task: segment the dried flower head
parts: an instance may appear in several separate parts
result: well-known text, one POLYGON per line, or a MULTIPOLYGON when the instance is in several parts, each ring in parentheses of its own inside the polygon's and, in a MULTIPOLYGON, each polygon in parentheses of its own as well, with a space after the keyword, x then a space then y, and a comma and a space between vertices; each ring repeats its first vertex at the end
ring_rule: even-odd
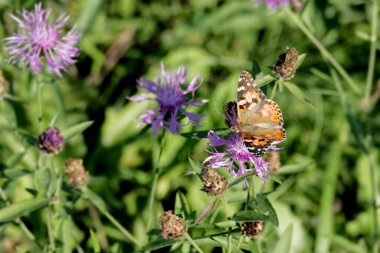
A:
POLYGON ((256 237, 261 234, 264 229, 264 225, 263 222, 259 221, 255 221, 251 222, 247 222, 243 223, 241 227, 242 233, 244 236, 245 240, 249 240, 256 237))
POLYGON ((173 214, 173 211, 169 210, 161 215, 159 219, 161 226, 162 231, 161 234, 162 238, 167 239, 175 239, 180 237, 184 235, 187 231, 187 225, 185 221, 181 218, 173 214))
POLYGON ((64 138, 61 134, 60 130, 56 127, 48 127, 46 130, 39 135, 37 143, 37 148, 42 152, 46 154, 55 154, 59 153, 62 149, 64 145, 64 138))
POLYGON ((194 94, 201 84, 199 79, 199 75, 195 77, 185 89, 181 88, 186 83, 187 72, 183 66, 180 66, 176 73, 165 69, 163 64, 161 64, 161 73, 159 73, 157 83, 143 78, 138 81, 139 86, 146 90, 149 94, 136 95, 128 98, 132 101, 139 102, 147 100, 148 101, 154 100, 157 104, 156 108, 149 110, 144 114, 138 118, 142 122, 138 125, 145 124, 152 125, 152 134, 155 135, 160 127, 166 130, 168 130, 174 134, 177 134, 182 126, 179 121, 183 117, 187 117, 192 124, 196 126, 202 126, 199 122, 204 115, 193 113, 186 111, 186 106, 199 106, 207 102, 207 100, 194 100, 194 94))
POLYGON ((281 165, 280 156, 279 152, 275 151, 274 151, 267 153, 265 159, 266 157, 266 161, 270 164, 269 171, 270 173, 275 174, 277 173, 281 165))
POLYGON ((296 71, 296 65, 298 61, 298 53, 296 49, 294 48, 289 48, 286 52, 280 55, 276 63, 273 68, 273 72, 276 77, 279 78, 286 80, 290 80, 294 78, 296 71))
POLYGON ((8 81, 4 78, 3 73, 4 72, 0 71, 0 99, 4 98, 4 96, 8 93, 9 89, 9 85, 8 81))
POLYGON ((209 168, 206 168, 202 170, 202 180, 204 188, 202 190, 206 192, 209 195, 213 196, 217 196, 221 194, 226 190, 227 186, 227 182, 226 178, 218 173, 213 169, 209 168))
POLYGON ((74 187, 80 187, 84 186, 88 183, 89 179, 89 174, 85 169, 83 165, 83 161, 80 159, 67 159, 65 162, 65 171, 68 178, 68 184, 74 187))
POLYGON ((46 63, 51 71, 61 77, 61 71, 67 71, 67 67, 75 63, 75 59, 79 54, 79 48, 75 46, 79 41, 79 30, 74 26, 68 33, 64 33, 63 29, 69 21, 70 17, 63 14, 58 17, 53 23, 49 22, 50 8, 42 9, 41 3, 37 3, 33 11, 29 11, 23 10, 18 12, 19 17, 11 15, 12 19, 18 23, 18 31, 12 36, 5 38, 5 46, 4 50, 10 54, 9 62, 13 64, 17 63, 21 63, 30 68, 34 74, 38 74, 42 69, 46 63))

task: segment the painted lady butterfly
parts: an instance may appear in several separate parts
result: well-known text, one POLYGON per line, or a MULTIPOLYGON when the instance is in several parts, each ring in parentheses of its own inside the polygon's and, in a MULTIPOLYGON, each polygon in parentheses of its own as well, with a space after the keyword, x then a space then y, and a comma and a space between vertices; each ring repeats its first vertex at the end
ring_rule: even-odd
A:
MULTIPOLYGON (((239 78, 237 93, 238 91, 238 101, 229 103, 227 106, 227 110, 235 110, 237 117, 237 124, 233 127, 235 131, 240 132, 247 147, 251 152, 253 154, 258 157, 262 156, 272 144, 276 144, 285 140, 285 130, 283 127, 283 120, 282 113, 276 102, 266 98, 264 94, 256 85, 253 78, 250 73, 246 71, 242 71, 239 78)), ((232 125, 227 118, 226 121, 227 125, 232 126, 232 125)))

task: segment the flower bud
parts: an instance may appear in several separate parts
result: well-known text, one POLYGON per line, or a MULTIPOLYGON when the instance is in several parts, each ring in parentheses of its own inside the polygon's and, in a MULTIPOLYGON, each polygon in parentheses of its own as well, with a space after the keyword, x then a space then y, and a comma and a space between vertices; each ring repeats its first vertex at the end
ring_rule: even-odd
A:
POLYGON ((55 154, 59 153, 62 149, 64 145, 64 138, 61 134, 60 130, 56 127, 48 127, 45 131, 40 134, 38 138, 37 147, 40 151, 46 154, 55 154))
POLYGON ((184 235, 187 231, 187 226, 185 221, 181 218, 173 214, 173 211, 169 210, 161 215, 159 219, 161 226, 162 231, 161 234, 162 238, 167 239, 175 239, 180 237, 184 235))
POLYGON ((267 153, 266 158, 265 160, 270 164, 269 171, 270 173, 275 174, 277 173, 281 165, 280 156, 279 152, 275 151, 267 153))
POLYGON ((261 234, 264 229, 264 225, 263 222, 259 221, 255 221, 253 222, 247 222, 243 223, 241 229, 244 236, 245 240, 249 240, 254 238, 261 234))
POLYGON ((296 65, 298 61, 298 53, 296 49, 294 48, 288 48, 286 52, 280 55, 276 63, 273 68, 273 72, 276 77, 285 80, 290 80, 294 78, 296 71, 296 65))
POLYGON ((89 179, 89 174, 85 169, 83 165, 83 161, 80 159, 67 159, 65 162, 65 171, 67 175, 68 179, 68 184, 74 187, 80 187, 84 186, 88 183, 89 179))
POLYGON ((209 168, 205 168, 202 172, 202 179, 204 188, 202 190, 206 192, 209 195, 213 196, 217 196, 221 194, 226 190, 227 186, 227 182, 226 178, 218 173, 213 169, 209 168))

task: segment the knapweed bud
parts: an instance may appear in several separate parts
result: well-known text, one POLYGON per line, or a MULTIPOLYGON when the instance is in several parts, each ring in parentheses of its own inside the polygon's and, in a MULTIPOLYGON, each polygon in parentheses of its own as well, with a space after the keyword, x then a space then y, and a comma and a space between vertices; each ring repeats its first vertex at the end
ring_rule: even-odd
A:
POLYGON ((65 162, 65 170, 68 180, 68 184, 74 187, 80 187, 84 186, 88 183, 89 179, 89 174, 85 169, 83 165, 83 161, 80 159, 67 159, 65 162))
POLYGON ((298 61, 298 53, 296 49, 294 48, 288 48, 286 52, 280 55, 276 63, 273 68, 273 72, 276 77, 279 78, 286 80, 290 80, 295 77, 296 69, 296 65, 298 61))
POLYGON ((265 160, 270 164, 269 171, 272 174, 276 174, 278 171, 281 165, 280 156, 279 152, 275 151, 274 151, 266 154, 266 158, 265 160))
POLYGON ((264 225, 263 222, 259 221, 254 221, 252 222, 247 222, 243 223, 241 229, 244 236, 244 238, 246 241, 254 238, 261 234, 264 229, 264 225))
POLYGON ((8 81, 4 78, 3 73, 4 72, 0 71, 0 99, 4 98, 4 96, 8 93, 9 89, 9 85, 8 81))
POLYGON ((226 190, 227 186, 227 182, 226 178, 218 173, 213 169, 209 168, 206 168, 202 170, 202 180, 204 188, 202 190, 206 192, 209 195, 213 196, 217 196, 221 194, 226 190))
POLYGON ((60 130, 56 127, 48 127, 45 131, 40 134, 38 138, 37 146, 40 151, 46 154, 55 154, 59 153, 62 149, 64 145, 64 138, 61 134, 60 130))
POLYGON ((187 225, 185 221, 181 218, 173 214, 173 211, 169 210, 161 215, 159 219, 161 226, 162 231, 161 234, 162 238, 167 239, 175 239, 180 237, 184 235, 187 231, 187 225))

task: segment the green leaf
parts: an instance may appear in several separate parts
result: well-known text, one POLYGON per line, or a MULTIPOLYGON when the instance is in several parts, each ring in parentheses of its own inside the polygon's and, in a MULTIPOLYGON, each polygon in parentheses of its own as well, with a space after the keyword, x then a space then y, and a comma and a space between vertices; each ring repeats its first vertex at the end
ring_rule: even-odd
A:
POLYGON ((80 18, 78 22, 78 26, 83 34, 87 32, 90 27, 93 27, 93 23, 95 19, 97 14, 102 10, 102 6, 104 2, 104 0, 92 0, 94 1, 87 2, 87 4, 82 8, 82 12, 79 16, 80 18))
POLYGON ((215 226, 226 228, 235 227, 237 226, 236 222, 232 220, 228 220, 228 221, 219 222, 215 223, 215 226))
POLYGON ((266 195, 268 194, 266 193, 262 193, 264 194, 258 194, 256 199, 253 200, 251 206, 253 206, 254 210, 257 210, 259 213, 264 214, 267 216, 268 216, 270 222, 274 224, 276 226, 278 226, 278 218, 275 209, 274 209, 266 195))
POLYGON ((182 192, 178 191, 176 194, 175 203, 175 214, 180 214, 184 217, 183 218, 187 219, 190 214, 190 209, 189 205, 185 196, 182 192))
POLYGON ((176 241, 178 240, 170 239, 166 239, 160 238, 154 241, 149 243, 148 248, 147 250, 151 250, 150 251, 159 249, 170 246, 178 242, 176 241))
POLYGON ((233 221, 240 222, 259 221, 267 222, 271 222, 271 218, 270 220, 269 216, 265 215, 254 210, 244 210, 236 213, 232 218, 233 221))
POLYGON ((200 174, 202 171, 203 167, 201 163, 197 160, 191 156, 188 156, 189 162, 191 166, 195 173, 196 173, 200 174))
POLYGON ((256 78, 256 76, 260 74, 261 73, 261 69, 257 61, 253 60, 252 63, 252 72, 251 72, 253 77, 256 78))
POLYGON ((72 248, 74 239, 72 235, 72 230, 73 228, 71 218, 69 215, 64 215, 62 218, 62 223, 60 236, 62 243, 63 253, 69 253, 73 251, 73 249, 72 248))
MULTIPOLYGON (((309 160, 298 164, 291 164, 285 165, 281 167, 278 173, 280 175, 292 174, 299 173, 303 171, 309 167, 311 165, 315 163, 313 160, 309 160)), ((271 177, 272 179, 272 176, 271 177)))
POLYGON ((54 193, 56 189, 57 178, 56 177, 56 173, 54 169, 46 168, 40 168, 35 171, 34 178, 34 180, 36 188, 40 195, 41 194, 46 194, 47 197, 51 197, 54 193))
POLYGON ((33 173, 33 170, 29 169, 15 169, 11 168, 13 169, 6 169, 3 171, 3 175, 8 178, 13 180, 23 176, 26 175, 33 173))
POLYGON ((62 134, 66 141, 78 134, 82 133, 83 131, 93 124, 93 121, 85 121, 87 122, 80 123, 76 125, 62 131, 62 134))
POLYGON ((94 253, 99 253, 100 251, 100 244, 96 235, 92 229, 90 229, 90 236, 93 249, 94 253))
POLYGON ((30 145, 33 146, 35 146, 38 140, 33 136, 26 133, 22 131, 18 130, 17 133, 20 137, 30 145))
POLYGON ((36 199, 27 200, 18 202, 5 207, 0 210, 0 224, 13 221, 21 216, 34 211, 41 208, 45 206, 49 203, 49 199, 45 198, 34 198, 36 199))
POLYGON ((335 234, 330 237, 331 239, 332 244, 336 245, 340 248, 343 248, 342 251, 345 249, 347 252, 356 253, 363 253, 370 252, 370 250, 368 247, 367 249, 365 244, 360 244, 356 242, 354 242, 347 238, 341 235, 340 235, 335 234))
POLYGON ((290 252, 291 241, 292 239, 293 228, 291 224, 290 224, 284 232, 280 237, 280 240, 277 242, 275 247, 273 251, 270 252, 277 253, 286 253, 290 252))
POLYGON ((346 116, 350 125, 357 144, 365 153, 368 153, 368 149, 366 143, 363 141, 366 140, 364 130, 364 128, 359 119, 356 115, 358 114, 353 111, 353 109, 348 103, 344 103, 343 105, 346 113, 346 116))
POLYGON ((103 210, 107 210, 107 207, 103 199, 99 196, 86 187, 84 187, 83 190, 83 197, 88 199, 89 200, 99 209, 103 210))
POLYGON ((305 53, 303 54, 302 54, 298 56, 298 60, 296 64, 295 63, 295 68, 298 69, 300 67, 304 60, 307 54, 305 53))
POLYGON ((295 84, 291 82, 284 82, 284 86, 295 96, 307 105, 314 110, 316 110, 310 99, 304 95, 303 91, 295 84))
POLYGON ((256 82, 258 87, 262 87, 276 80, 276 78, 270 75, 263 75, 265 76, 260 76, 255 80, 256 82))

